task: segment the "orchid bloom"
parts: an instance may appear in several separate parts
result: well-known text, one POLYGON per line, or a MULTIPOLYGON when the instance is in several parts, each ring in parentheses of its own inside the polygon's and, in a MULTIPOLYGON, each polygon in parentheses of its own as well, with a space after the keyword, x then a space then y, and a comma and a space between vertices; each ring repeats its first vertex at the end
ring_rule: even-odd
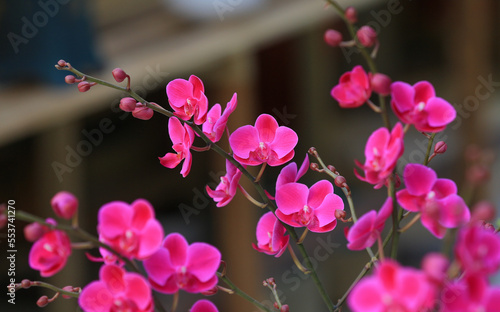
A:
POLYGON ((449 312, 462 311, 473 312, 477 311, 492 312, 499 311, 500 301, 500 287, 488 285, 487 281, 484 277, 475 275, 467 275, 462 278, 446 284, 444 289, 441 294, 440 302, 442 302, 440 312, 449 312))
POLYGON ((207 184, 206 189, 207 194, 217 202, 217 207, 221 207, 227 205, 233 198, 236 194, 240 178, 241 178, 242 172, 235 167, 229 160, 226 160, 226 175, 221 177, 221 181, 214 191, 207 184))
POLYGON ((457 189, 456 185, 452 180, 446 179, 438 179, 436 173, 430 168, 420 164, 408 164, 404 170, 403 176, 406 188, 397 192, 396 195, 397 200, 404 209, 414 212, 420 212, 422 224, 435 236, 439 238, 443 238, 447 228, 453 228, 463 225, 469 221, 470 217, 470 212, 463 199, 457 195, 457 189))
POLYGON ((256 234, 257 240, 257 244, 252 244, 253 248, 258 251, 277 257, 281 256, 286 249, 290 240, 288 235, 285 236, 286 229, 271 211, 269 211, 261 217, 257 224, 256 234))
POLYGON ((391 85, 391 92, 392 98, 391 105, 395 113, 401 121, 407 124, 413 124, 418 131, 425 132, 438 132, 444 130, 446 126, 454 120, 456 116, 456 111, 452 105, 440 97, 436 97, 434 87, 428 81, 421 81, 412 86, 406 83, 397 81, 391 85))
POLYGON ((293 162, 284 167, 279 174, 277 178, 276 186, 276 190, 285 184, 290 183, 296 182, 306 173, 308 169, 310 164, 308 155, 306 154, 305 158, 300 168, 297 170, 297 163, 293 162))
POLYGON ((404 151, 404 144, 403 139, 404 133, 401 123, 397 123, 389 134, 389 129, 382 127, 372 133, 369 138, 365 147, 365 155, 366 159, 364 165, 357 161, 356 164, 365 172, 365 177, 362 177, 355 169, 354 172, 357 178, 361 180, 376 185, 373 187, 378 188, 382 187, 394 169, 397 163, 397 161, 402 155, 404 151))
POLYGON ((170 233, 164 240, 160 249, 150 257, 143 262, 150 283, 153 289, 163 293, 170 294, 176 293, 179 289, 192 293, 200 293, 211 289, 217 284, 218 280, 216 273, 221 261, 221 255, 218 249, 206 243, 195 243, 188 245, 187 241, 181 234, 175 233, 170 233))
POLYGON ((381 234, 387 219, 391 214, 393 209, 393 201, 391 197, 388 197, 379 212, 372 210, 361 216, 358 220, 348 231, 346 237, 348 241, 347 248, 351 250, 361 250, 372 246, 373 244, 381 234))
POLYGON ((168 153, 164 156, 159 158, 162 165, 170 169, 175 168, 183 159, 184 161, 181 171, 182 176, 185 177, 189 174, 192 163, 192 155, 190 149, 194 141, 194 132, 190 126, 186 124, 182 125, 180 121, 174 117, 170 117, 168 127, 169 135, 173 143, 173 149, 178 153, 168 153))
POLYGON ((175 115, 184 120, 190 120, 194 115, 194 123, 199 126, 205 122, 208 108, 208 100, 204 93, 204 86, 201 80, 197 76, 191 75, 188 80, 182 79, 175 79, 167 84, 166 91, 170 105, 174 111, 175 115))
POLYGON ((285 223, 295 227, 306 227, 313 232, 327 232, 332 230, 336 227, 337 221, 335 215, 336 210, 344 210, 344 205, 342 199, 337 195, 333 193, 333 186, 328 180, 321 180, 313 185, 310 189, 305 185, 300 183, 286 183, 276 190, 276 202, 277 206, 276 215, 279 219, 285 223))
POLYGON ((41 236, 33 245, 29 253, 29 263, 30 267, 36 270, 39 270, 42 277, 48 277, 52 276, 63 269, 71 252, 71 243, 69 238, 65 232, 60 230, 50 230, 41 236))
POLYGON ((153 312, 154 308, 151 289, 144 277, 137 273, 127 272, 122 268, 116 265, 110 264, 106 264, 101 267, 99 274, 100 280, 92 282, 84 287, 78 299, 80 307, 86 312, 111 312, 118 311, 141 312, 153 312))
MULTIPOLYGON (((97 228, 99 235, 101 241, 126 257, 130 258, 134 258, 142 260, 152 255, 160 246, 164 234, 163 229, 159 221, 155 217, 154 210, 150 203, 143 199, 139 199, 130 204, 119 201, 113 201, 101 207, 98 213, 98 223, 97 228)), ((102 255, 106 258, 107 252, 102 255)))
POLYGON ((230 146, 234 153, 234 158, 243 165, 255 166, 263 163, 267 163, 271 166, 278 166, 287 162, 293 158, 294 154, 294 149, 298 141, 298 135, 291 129, 284 126, 279 126, 275 118, 267 114, 262 114, 256 119, 255 126, 247 125, 239 128, 232 133, 229 139, 230 146))
POLYGON ((340 78, 339 83, 331 91, 331 96, 339 102, 340 107, 345 108, 355 108, 362 105, 370 98, 372 91, 369 77, 362 67, 358 65, 354 67, 352 71, 344 73, 340 78))
POLYGON ((203 124, 202 129, 203 133, 213 142, 218 142, 221 138, 225 130, 229 115, 236 109, 237 103, 237 96, 236 92, 228 103, 221 116, 221 108, 220 104, 215 104, 210 110, 207 114, 207 119, 203 124))
POLYGON ((218 310, 216 306, 210 301, 205 299, 200 299, 193 305, 189 311, 190 312, 218 312, 218 310))

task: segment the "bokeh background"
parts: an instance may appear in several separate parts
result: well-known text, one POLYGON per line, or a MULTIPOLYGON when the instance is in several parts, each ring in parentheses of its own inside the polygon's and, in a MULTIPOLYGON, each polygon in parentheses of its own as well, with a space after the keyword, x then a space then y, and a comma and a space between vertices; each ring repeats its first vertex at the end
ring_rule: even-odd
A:
MULTIPOLYGON (((97 211, 101 205, 114 200, 130 202, 140 197, 151 201, 167 233, 180 232, 191 242, 200 241, 209 242, 220 249, 227 264, 228 276, 245 291, 261 301, 272 303, 271 293, 261 284, 264 279, 274 276, 283 300, 296 311, 325 311, 311 279, 297 271, 288 253, 277 259, 254 251, 251 246, 255 239, 255 225, 263 211, 248 203, 240 193, 227 207, 217 208, 204 191, 206 185, 215 186, 224 171, 224 161, 213 152, 195 153, 191 173, 183 179, 178 170, 161 167, 157 158, 171 151, 166 118, 157 115, 148 122, 135 119, 117 108, 121 93, 98 85, 85 94, 64 83, 65 73, 53 68, 59 58, 88 73, 112 82, 111 69, 121 66, 132 78, 132 87, 146 98, 168 108, 164 86, 171 80, 195 74, 203 80, 210 104, 227 104, 234 92, 238 92, 238 108, 229 121, 230 130, 253 122, 260 113, 270 113, 279 123, 297 130, 299 140, 294 161, 301 163, 309 147, 315 146, 326 162, 335 166, 346 178, 353 192, 354 202, 360 212, 380 208, 386 193, 357 180, 353 175, 354 159, 364 160, 363 149, 368 135, 382 124, 381 118, 365 107, 353 110, 341 110, 329 94, 342 73, 358 64, 365 65, 356 51, 329 47, 323 41, 323 32, 330 27, 347 33, 333 9, 320 0, 145 0, 140 2, 129 0, 82 1, 76 0, 2 0, 0 9, 0 202, 16 201, 15 208, 51 218, 50 199, 58 191, 67 190, 79 197, 81 225, 94 234, 97 211)), ((435 85, 437 94, 456 106, 458 119, 435 139, 448 142, 448 151, 430 162, 440 177, 453 178, 471 204, 487 198, 499 207, 500 164, 495 156, 500 147, 499 2, 492 0, 420 0, 355 0, 338 2, 356 7, 359 12, 358 27, 368 23, 377 31, 381 44, 377 59, 378 70, 394 78, 411 83, 426 79, 435 85), (490 179, 471 191, 469 165, 463 155, 475 143, 490 179)), ((340 298, 368 259, 364 253, 347 251, 343 232, 344 224, 340 224, 333 232, 320 235, 309 234, 305 242, 333 301, 340 298)), ((47 281, 59 286, 83 285, 98 278, 99 264, 88 261, 82 251, 74 251, 66 268, 47 281)), ((399 256, 401 263, 418 266, 424 252, 441 249, 441 244, 418 224, 403 236, 399 256)), ((29 269, 27 262, 30 245, 23 238, 23 222, 16 220, 16 279, 40 279, 39 274, 29 269)), ((398 167, 399 173, 407 162, 422 162, 427 144, 424 136, 413 129, 405 136, 406 151, 398 167)), ((15 306, 9 305, 5 294, 0 305, 10 311, 37 311, 35 302, 42 294, 53 295, 48 290, 33 288, 17 293, 15 306)), ((223 311, 254 311, 258 310, 236 296, 220 292, 210 298, 223 311)), ((79 311, 76 300, 58 299, 43 311, 79 311)), ((267 168, 263 183, 273 194, 275 180, 280 168, 267 168)), ((186 311, 199 296, 181 293, 179 311, 186 311)), ((328 177, 310 171, 303 179, 307 185, 328 177)), ((6 256, 2 256, 1 285, 8 285, 6 256)), ((2 255, 7 251, 4 229, 1 239, 2 255)), ((171 296, 160 296, 168 306, 171 296)))

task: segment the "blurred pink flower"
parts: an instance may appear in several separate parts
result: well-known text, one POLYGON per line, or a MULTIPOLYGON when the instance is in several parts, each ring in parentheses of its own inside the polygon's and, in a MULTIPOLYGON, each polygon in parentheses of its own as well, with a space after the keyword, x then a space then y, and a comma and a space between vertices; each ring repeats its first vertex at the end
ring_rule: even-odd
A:
POLYGON ((393 82, 391 86, 392 100, 391 105, 395 113, 401 121, 407 124, 413 124, 418 131, 425 132, 438 132, 444 130, 446 126, 454 120, 456 116, 456 111, 452 105, 442 98, 436 97, 434 88, 428 81, 421 81, 412 86, 404 82, 393 82))
POLYGON ((203 133, 213 142, 218 142, 222 136, 226 127, 229 115, 236 109, 237 103, 237 96, 236 92, 228 103, 221 116, 221 104, 215 104, 210 110, 207 114, 207 119, 203 124, 202 129, 203 133))
POLYGON ((478 311, 491 312, 495 312, 499 311, 500 303, 500 287, 494 287, 488 284, 487 280, 483 276, 467 275, 462 278, 451 282, 447 284, 441 293, 441 307, 440 312, 454 312, 459 311, 474 312, 478 311))
POLYGON ((281 256, 286 249, 290 240, 288 235, 285 236, 286 229, 271 211, 269 211, 261 217, 258 222, 256 230, 257 244, 252 244, 254 249, 261 252, 277 257, 281 256))
POLYGON ((191 308, 189 311, 190 312, 218 312, 218 310, 216 306, 210 301, 205 299, 201 299, 196 302, 195 303, 191 308))
POLYGON ((294 154, 294 149, 298 141, 298 135, 291 129, 284 126, 279 126, 275 118, 267 114, 262 114, 256 119, 255 126, 247 125, 239 128, 232 133, 229 139, 230 145, 234 153, 234 158, 243 165, 255 166, 263 163, 267 163, 271 166, 278 166, 287 162, 293 158, 294 154))
POLYGON ((401 157, 404 151, 404 144, 403 139, 404 133, 401 123, 397 123, 389 134, 389 129, 382 127, 373 132, 368 139, 365 148, 365 155, 366 159, 364 165, 356 160, 356 164, 364 171, 366 177, 362 177, 355 168, 354 172, 357 178, 361 180, 375 185, 374 188, 379 188, 383 186, 387 179, 391 174, 397 164, 397 160, 401 157))
POLYGON ((278 188, 276 192, 276 202, 277 206, 276 215, 279 219, 285 223, 295 227, 306 227, 313 232, 325 232, 333 230, 337 223, 335 216, 335 210, 344 210, 344 205, 342 199, 337 195, 333 193, 333 186, 328 180, 321 180, 313 185, 310 189, 305 185, 300 183, 287 183, 278 188))
POLYGON ((167 84, 166 91, 170 106, 173 108, 175 115, 184 120, 190 120, 194 115, 194 123, 201 126, 205 121, 208 108, 208 100, 204 93, 204 86, 201 80, 197 76, 191 75, 188 80, 182 79, 177 79, 173 80, 167 84))
POLYGON ((388 197, 378 213, 374 209, 368 212, 359 218, 357 222, 348 230, 346 237, 348 241, 347 247, 351 250, 361 250, 372 246, 373 244, 381 234, 387 219, 391 214, 393 209, 393 201, 391 197, 388 197))
POLYGON ((218 280, 216 273, 221 261, 221 255, 218 249, 206 243, 195 243, 188 245, 187 241, 181 234, 175 233, 170 233, 164 240, 161 248, 154 254, 143 262, 147 274, 151 285, 154 289, 160 292, 170 294, 176 293, 180 289, 192 293, 198 293, 210 290, 217 284, 218 280))
POLYGON ((51 201, 51 205, 56 215, 62 218, 67 219, 71 219, 76 212, 78 208, 78 201, 76 197, 72 193, 64 191, 61 191, 54 195, 51 201))
POLYGON ((217 207, 221 207, 226 205, 232 200, 236 193, 242 172, 235 167, 229 160, 226 160, 226 175, 221 177, 221 181, 218 185, 215 190, 210 189, 210 188, 207 184, 206 189, 207 194, 217 202, 217 207))
POLYGON ((30 267, 36 270, 39 270, 42 277, 49 277, 59 272, 64 267, 71 252, 71 243, 69 238, 65 232, 60 230, 52 230, 47 232, 33 244, 29 254, 29 263, 30 267))
POLYGON ((169 135, 173 143, 173 149, 178 153, 168 153, 164 156, 159 158, 162 165, 168 168, 175 168, 183 159, 184 161, 181 171, 182 176, 185 177, 189 174, 192 163, 192 155, 190 149, 194 141, 194 132, 190 126, 186 124, 182 125, 180 121, 174 117, 170 117, 168 127, 169 135))
POLYGON ((151 289, 142 275, 135 273, 130 273, 116 265, 109 264, 102 266, 99 273, 100 281, 94 281, 84 287, 79 297, 79 304, 83 311, 88 312, 113 312, 117 311, 140 312, 150 312, 154 311, 151 289))
POLYGON ((436 173, 430 168, 420 164, 408 164, 404 170, 403 176, 406 188, 396 193, 398 203, 405 209, 414 212, 420 212, 422 224, 435 236, 439 238, 443 238, 447 228, 453 228, 466 224, 470 219, 470 212, 463 199, 457 195, 457 189, 456 185, 452 180, 446 179, 438 179, 436 173))
POLYGON ((369 77, 362 67, 358 65, 354 67, 352 71, 344 73, 340 78, 339 84, 333 87, 331 91, 331 96, 339 102, 340 107, 345 108, 355 108, 364 104, 370 97, 372 92, 369 77))
MULTIPOLYGON (((143 199, 139 199, 130 204, 119 201, 114 201, 104 205, 100 209, 98 213, 98 221, 97 230, 101 241, 126 257, 130 258, 134 258, 142 260, 152 255, 160 247, 164 232, 162 227, 159 221, 155 219, 154 209, 149 202, 143 199)), ((106 257, 106 252, 102 255, 106 257)))

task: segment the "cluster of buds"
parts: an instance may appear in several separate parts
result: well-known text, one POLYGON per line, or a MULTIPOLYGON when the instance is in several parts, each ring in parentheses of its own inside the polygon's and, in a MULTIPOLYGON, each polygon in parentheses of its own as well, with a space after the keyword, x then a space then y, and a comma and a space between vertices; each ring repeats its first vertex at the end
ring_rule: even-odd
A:
MULTIPOLYGON (((143 120, 147 120, 151 119, 154 113, 154 111, 145 104, 137 101, 137 100, 131 97, 126 97, 121 99, 119 105, 120 109, 121 109, 126 112, 131 112, 134 117, 143 120)), ((158 105, 155 103, 150 103, 150 104, 154 105, 158 105)))

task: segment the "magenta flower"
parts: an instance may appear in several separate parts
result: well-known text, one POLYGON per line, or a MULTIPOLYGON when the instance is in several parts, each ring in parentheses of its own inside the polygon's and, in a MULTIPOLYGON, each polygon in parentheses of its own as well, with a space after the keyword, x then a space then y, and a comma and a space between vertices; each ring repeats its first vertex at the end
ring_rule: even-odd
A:
POLYGON ((257 240, 257 244, 252 243, 253 248, 258 251, 265 253, 269 255, 275 255, 275 257, 280 257, 286 249, 290 240, 288 235, 285 236, 286 229, 271 211, 269 211, 261 217, 257 225, 256 234, 257 240))
POLYGON ((189 311, 190 312, 218 312, 218 310, 216 306, 210 301, 205 299, 201 299, 196 302, 195 303, 191 308, 189 311))
POLYGON ((400 267, 398 263, 391 260, 384 260, 377 266, 373 275, 365 278, 358 282, 351 292, 348 298, 348 304, 353 312, 384 311, 402 311, 413 312, 428 311, 435 301, 434 296, 433 287, 429 283, 424 273, 415 269, 410 268, 400 267))
POLYGON ((65 191, 61 191, 54 195, 51 201, 51 205, 56 215, 62 218, 67 219, 71 219, 76 212, 78 208, 78 200, 74 195, 70 193, 65 191))
POLYGON ((281 171, 277 178, 276 186, 276 190, 283 185, 289 183, 297 182, 307 171, 309 167, 310 162, 307 154, 306 154, 305 158, 300 168, 301 169, 297 169, 297 163, 293 162, 284 167, 281 171))
POLYGON ((239 128, 231 134, 229 140, 230 146, 234 153, 234 158, 243 165, 248 165, 253 166, 266 163, 272 166, 278 166, 287 162, 293 158, 294 154, 294 148, 298 141, 298 135, 291 129, 284 126, 279 126, 276 120, 271 115, 265 114, 261 114, 256 121, 255 126, 247 125, 239 128))
POLYGON ((388 197, 378 213, 374 209, 368 212, 359 218, 357 222, 350 228, 346 236, 348 243, 347 247, 351 250, 361 250, 372 246, 373 244, 381 234, 387 219, 391 214, 393 209, 393 201, 391 197, 388 197))
POLYGON ((387 128, 383 127, 376 130, 370 136, 365 147, 365 155, 366 159, 364 165, 357 161, 356 164, 365 172, 365 177, 362 177, 355 169, 354 172, 358 179, 376 185, 373 187, 378 188, 382 187, 394 169, 397 163, 397 161, 404 151, 404 144, 403 140, 404 132, 401 124, 397 123, 390 133, 387 128))
POLYGON ((101 241, 126 257, 130 258, 134 258, 142 260, 152 255, 160 246, 164 234, 163 229, 159 221, 155 219, 154 209, 148 201, 142 199, 138 199, 131 204, 119 201, 113 201, 101 207, 98 213, 98 222, 97 229, 101 241))
POLYGON ((340 107, 345 108, 355 108, 362 105, 370 98, 372 91, 369 77, 362 67, 358 65, 354 67, 352 71, 344 73, 340 78, 339 83, 331 91, 331 96, 339 102, 340 107))
POLYGON ((228 103, 221 116, 221 108, 220 104, 215 104, 210 110, 207 114, 207 119, 203 124, 202 129, 203 133, 213 142, 218 142, 222 136, 226 127, 229 115, 236 109, 237 103, 237 95, 235 92, 232 98, 228 103))
POLYGON ((29 254, 29 263, 30 267, 36 270, 39 270, 42 277, 48 277, 52 276, 63 269, 71 252, 71 243, 69 238, 64 231, 56 230, 45 232, 33 245, 29 254))
POLYGON ((208 100, 204 93, 204 86, 202 82, 198 77, 191 75, 188 80, 180 79, 175 79, 167 84, 166 91, 170 105, 173 109, 175 115, 184 120, 190 120, 194 115, 194 123, 200 125, 205 122, 208 108, 208 100))
POLYGON ((462 198, 457 195, 457 189, 456 185, 452 180, 446 179, 438 179, 436 174, 431 168, 418 164, 408 164, 404 170, 403 176, 406 188, 396 193, 397 200, 402 207, 407 210, 421 213, 421 222, 433 235, 439 238, 443 238, 447 228, 453 228, 466 224, 470 219, 470 213, 468 208, 462 198))
POLYGON ((235 167, 230 161, 226 160, 226 175, 221 177, 221 181, 215 190, 210 189, 207 184, 206 189, 207 194, 217 202, 217 207, 221 207, 226 205, 232 200, 236 193, 242 172, 235 167))
POLYGON ((412 86, 403 82, 394 82, 391 86, 392 99, 391 104, 393 110, 400 120, 407 124, 413 124, 418 131, 425 132, 437 132, 441 131, 456 118, 456 111, 452 105, 442 98, 436 97, 434 88, 428 81, 421 81, 412 86))
POLYGON ((499 311, 500 301, 500 287, 493 287, 488 284, 487 280, 480 276, 471 275, 467 275, 464 277, 447 284, 441 294, 441 307, 440 312, 449 312, 462 311, 473 312, 477 311, 492 312, 499 311))
POLYGON ((100 281, 94 281, 84 287, 79 297, 79 304, 83 311, 88 312, 110 312, 119 311, 142 312, 150 312, 154 311, 154 307, 152 297, 151 290, 144 277, 136 273, 130 273, 116 265, 109 264, 102 266, 99 273, 100 281))
POLYGON ((338 195, 333 193, 333 186, 329 181, 321 180, 313 185, 310 189, 305 184, 295 183, 286 183, 276 190, 276 202, 277 206, 276 215, 279 219, 285 223, 295 227, 306 227, 313 232, 325 232, 333 230, 337 223, 335 216, 335 211, 345 209, 342 200, 338 195))
POLYGON ((148 276, 151 286, 156 290, 163 293, 171 294, 175 293, 180 289, 192 293, 200 293, 211 289, 217 284, 218 280, 216 273, 221 261, 221 255, 218 249, 206 243, 194 243, 189 245, 184 237, 180 234, 176 233, 171 233, 164 240, 161 248, 149 258, 144 261, 144 267, 148 276))
POLYGON ((185 177, 189 174, 192 163, 192 155, 190 149, 193 143, 194 139, 194 132, 190 126, 186 124, 182 125, 180 121, 177 118, 173 117, 169 119, 168 130, 169 128, 169 135, 173 143, 173 149, 178 153, 168 153, 164 156, 159 158, 162 165, 166 167, 171 169, 176 167, 183 159, 184 161, 181 171, 182 176, 185 177))
POLYGON ((470 224, 472 225, 462 228, 459 233, 457 242, 455 246, 455 256, 463 271, 464 271, 469 275, 488 276, 496 272, 500 267, 500 237, 493 231, 484 228, 476 224, 470 224))

